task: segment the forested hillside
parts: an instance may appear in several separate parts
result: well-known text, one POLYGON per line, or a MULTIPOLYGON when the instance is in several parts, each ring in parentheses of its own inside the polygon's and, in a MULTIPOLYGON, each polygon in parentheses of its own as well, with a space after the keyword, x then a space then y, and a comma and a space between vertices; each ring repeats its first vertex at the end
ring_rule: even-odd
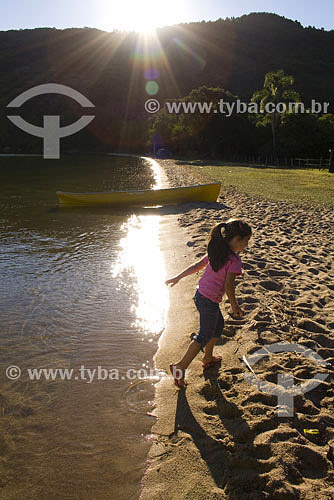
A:
MULTIPOLYGON (((60 114, 62 126, 68 124, 84 114, 95 114, 96 117, 88 127, 77 134, 62 140, 62 150, 76 149, 85 150, 147 150, 149 146, 149 115, 144 109, 144 103, 147 98, 145 71, 154 69, 153 75, 158 85, 158 92, 153 96, 161 102, 165 99, 180 98, 203 86, 228 91, 243 100, 249 100, 255 91, 262 88, 266 73, 282 69, 294 78, 294 86, 306 104, 311 100, 334 102, 334 30, 328 32, 310 27, 304 29, 300 23, 272 14, 259 13, 246 15, 239 18, 177 25, 159 29, 155 39, 147 40, 135 33, 105 32, 92 28, 58 30, 54 28, 0 32, 0 113, 0 150, 41 152, 41 140, 21 131, 6 119, 6 114, 18 114, 36 125, 42 125, 44 114, 60 114), (84 110, 71 99, 51 94, 34 98, 15 111, 8 112, 6 105, 15 97, 27 89, 45 83, 59 83, 70 86, 82 93, 96 105, 94 110, 84 110)), ((269 127, 263 138, 243 147, 252 153, 271 138, 269 127)), ((241 130, 239 144, 243 144, 241 130)))

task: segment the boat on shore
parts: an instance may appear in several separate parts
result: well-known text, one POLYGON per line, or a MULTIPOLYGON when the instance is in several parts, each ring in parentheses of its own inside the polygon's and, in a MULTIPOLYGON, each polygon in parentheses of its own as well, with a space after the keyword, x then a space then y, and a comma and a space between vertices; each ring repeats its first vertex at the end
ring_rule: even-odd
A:
POLYGON ((118 191, 77 193, 60 191, 56 192, 60 205, 65 206, 90 206, 104 205, 115 206, 154 206, 186 203, 191 202, 214 202, 217 200, 221 186, 220 182, 213 183, 160 189, 146 190, 118 191))

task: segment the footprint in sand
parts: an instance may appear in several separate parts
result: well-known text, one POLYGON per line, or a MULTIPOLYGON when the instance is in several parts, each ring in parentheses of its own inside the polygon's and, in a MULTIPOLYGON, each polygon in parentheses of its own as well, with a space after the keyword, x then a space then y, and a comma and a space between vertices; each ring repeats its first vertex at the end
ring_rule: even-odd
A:
POLYGON ((249 263, 245 262, 244 262, 242 266, 244 270, 252 270, 254 266, 248 262, 249 263))
POLYGON ((320 478, 326 476, 328 471, 328 468, 326 460, 319 452, 306 446, 300 445, 295 444, 293 452, 296 461, 295 465, 304 478, 305 477, 312 479, 320 478))
POLYGON ((288 272, 283 270, 268 269, 267 272, 270 276, 277 277, 287 277, 291 276, 291 273, 288 272))
POLYGON ((316 312, 311 309, 300 307, 296 307, 297 311, 303 314, 304 315, 308 316, 313 317, 316 315, 316 312))
POLYGON ((270 445, 268 444, 258 444, 254 446, 252 451, 253 451, 254 456, 258 459, 265 460, 269 460, 273 455, 272 449, 270 445))
POLYGON ((299 343, 303 346, 313 350, 313 351, 317 351, 318 347, 318 346, 315 341, 314 341, 310 339, 299 338, 298 340, 298 344, 299 343))
POLYGON ((262 312, 260 311, 254 316, 253 320, 258 321, 265 321, 270 323, 271 321, 271 315, 266 312, 262 312))
POLYGON ((262 280, 264 281, 260 281, 259 285, 265 289, 269 291, 281 291, 283 287, 283 285, 282 284, 272 280, 262 280))
POLYGON ((260 341, 264 344, 271 344, 276 343, 281 341, 281 337, 277 335, 272 332, 268 331, 262 331, 260 335, 260 341))
POLYGON ((320 334, 313 336, 314 340, 323 347, 333 349, 334 347, 334 340, 333 340, 329 338, 328 337, 328 332, 325 329, 322 330, 325 332, 327 332, 327 333, 323 334, 320 334))
POLYGON ((242 303, 242 302, 240 299, 240 305, 241 303, 242 305, 242 308, 246 313, 249 313, 257 309, 259 307, 255 304, 243 304, 242 303))
POLYGON ((298 307, 306 308, 308 309, 312 309, 312 304, 307 302, 305 302, 299 301, 301 302, 296 302, 295 306, 298 307))
POLYGON ((319 348, 316 353, 327 361, 333 359, 334 357, 334 348, 319 348))
POLYGON ((239 300, 241 304, 245 304, 243 303, 250 304, 254 304, 259 302, 259 300, 258 299, 251 296, 245 295, 247 296, 242 296, 239 300))
POLYGON ((281 294, 281 298, 282 298, 291 302, 296 300, 296 296, 292 294, 281 294))
POLYGON ((247 273, 252 276, 259 276, 260 274, 260 272, 256 270, 248 270, 247 273))
POLYGON ((288 288, 286 289, 287 293, 289 293, 295 295, 300 295, 300 292, 297 290, 293 288, 288 288))
POLYGON ((256 392, 247 396, 242 402, 242 406, 246 406, 250 403, 260 403, 264 405, 272 407, 276 405, 277 400, 276 396, 269 394, 260 392, 256 392))
MULTIPOLYGON (((262 269, 266 266, 266 262, 262 261, 254 260, 248 260, 248 263, 252 265, 253 268, 254 266, 259 268, 262 269)), ((245 267, 245 264, 243 264, 243 267, 245 267)))
POLYGON ((309 319, 302 318, 297 321, 297 322, 296 326, 301 329, 309 332, 316 333, 320 333, 328 335, 328 330, 321 325, 319 323, 309 319))
POLYGON ((315 375, 316 371, 316 367, 306 366, 297 366, 292 370, 294 375, 297 379, 302 380, 310 379, 315 375))
POLYGON ((230 374, 235 375, 244 373, 244 370, 240 368, 234 367, 236 368, 232 368, 224 369, 224 372, 230 374))
POLYGON ((325 328, 327 324, 325 320, 322 318, 317 317, 315 320, 316 322, 320 324, 325 326, 325 328))

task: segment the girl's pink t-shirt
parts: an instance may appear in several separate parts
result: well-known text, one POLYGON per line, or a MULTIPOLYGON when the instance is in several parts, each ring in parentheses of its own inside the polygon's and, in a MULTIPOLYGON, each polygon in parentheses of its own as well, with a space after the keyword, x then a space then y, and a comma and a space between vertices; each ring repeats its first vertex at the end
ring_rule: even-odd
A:
POLYGON ((207 266, 203 275, 198 282, 197 288, 200 294, 214 302, 220 303, 225 292, 225 281, 227 272, 230 272, 242 275, 242 262, 240 256, 234 252, 229 254, 228 258, 223 267, 218 270, 218 272, 214 272, 209 262, 208 256, 206 254, 205 261, 207 266))

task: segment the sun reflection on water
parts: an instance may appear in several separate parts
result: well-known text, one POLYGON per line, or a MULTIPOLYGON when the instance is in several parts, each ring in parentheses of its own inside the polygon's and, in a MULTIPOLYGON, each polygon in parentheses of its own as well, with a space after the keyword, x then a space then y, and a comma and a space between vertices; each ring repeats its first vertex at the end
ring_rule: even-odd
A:
POLYGON ((155 179, 155 185, 152 189, 156 190, 157 189, 161 189, 162 185, 161 174, 161 169, 157 161, 152 158, 146 157, 141 157, 149 163, 154 175, 155 179))
POLYGON ((142 216, 132 215, 122 228, 127 234, 120 240, 120 251, 116 262, 111 271, 113 277, 122 280, 125 275, 132 277, 137 294, 137 302, 132 304, 132 309, 136 316, 136 322, 131 326, 143 331, 146 335, 161 333, 164 328, 165 316, 168 306, 168 293, 165 285, 166 273, 163 257, 159 243, 159 216, 142 216))

